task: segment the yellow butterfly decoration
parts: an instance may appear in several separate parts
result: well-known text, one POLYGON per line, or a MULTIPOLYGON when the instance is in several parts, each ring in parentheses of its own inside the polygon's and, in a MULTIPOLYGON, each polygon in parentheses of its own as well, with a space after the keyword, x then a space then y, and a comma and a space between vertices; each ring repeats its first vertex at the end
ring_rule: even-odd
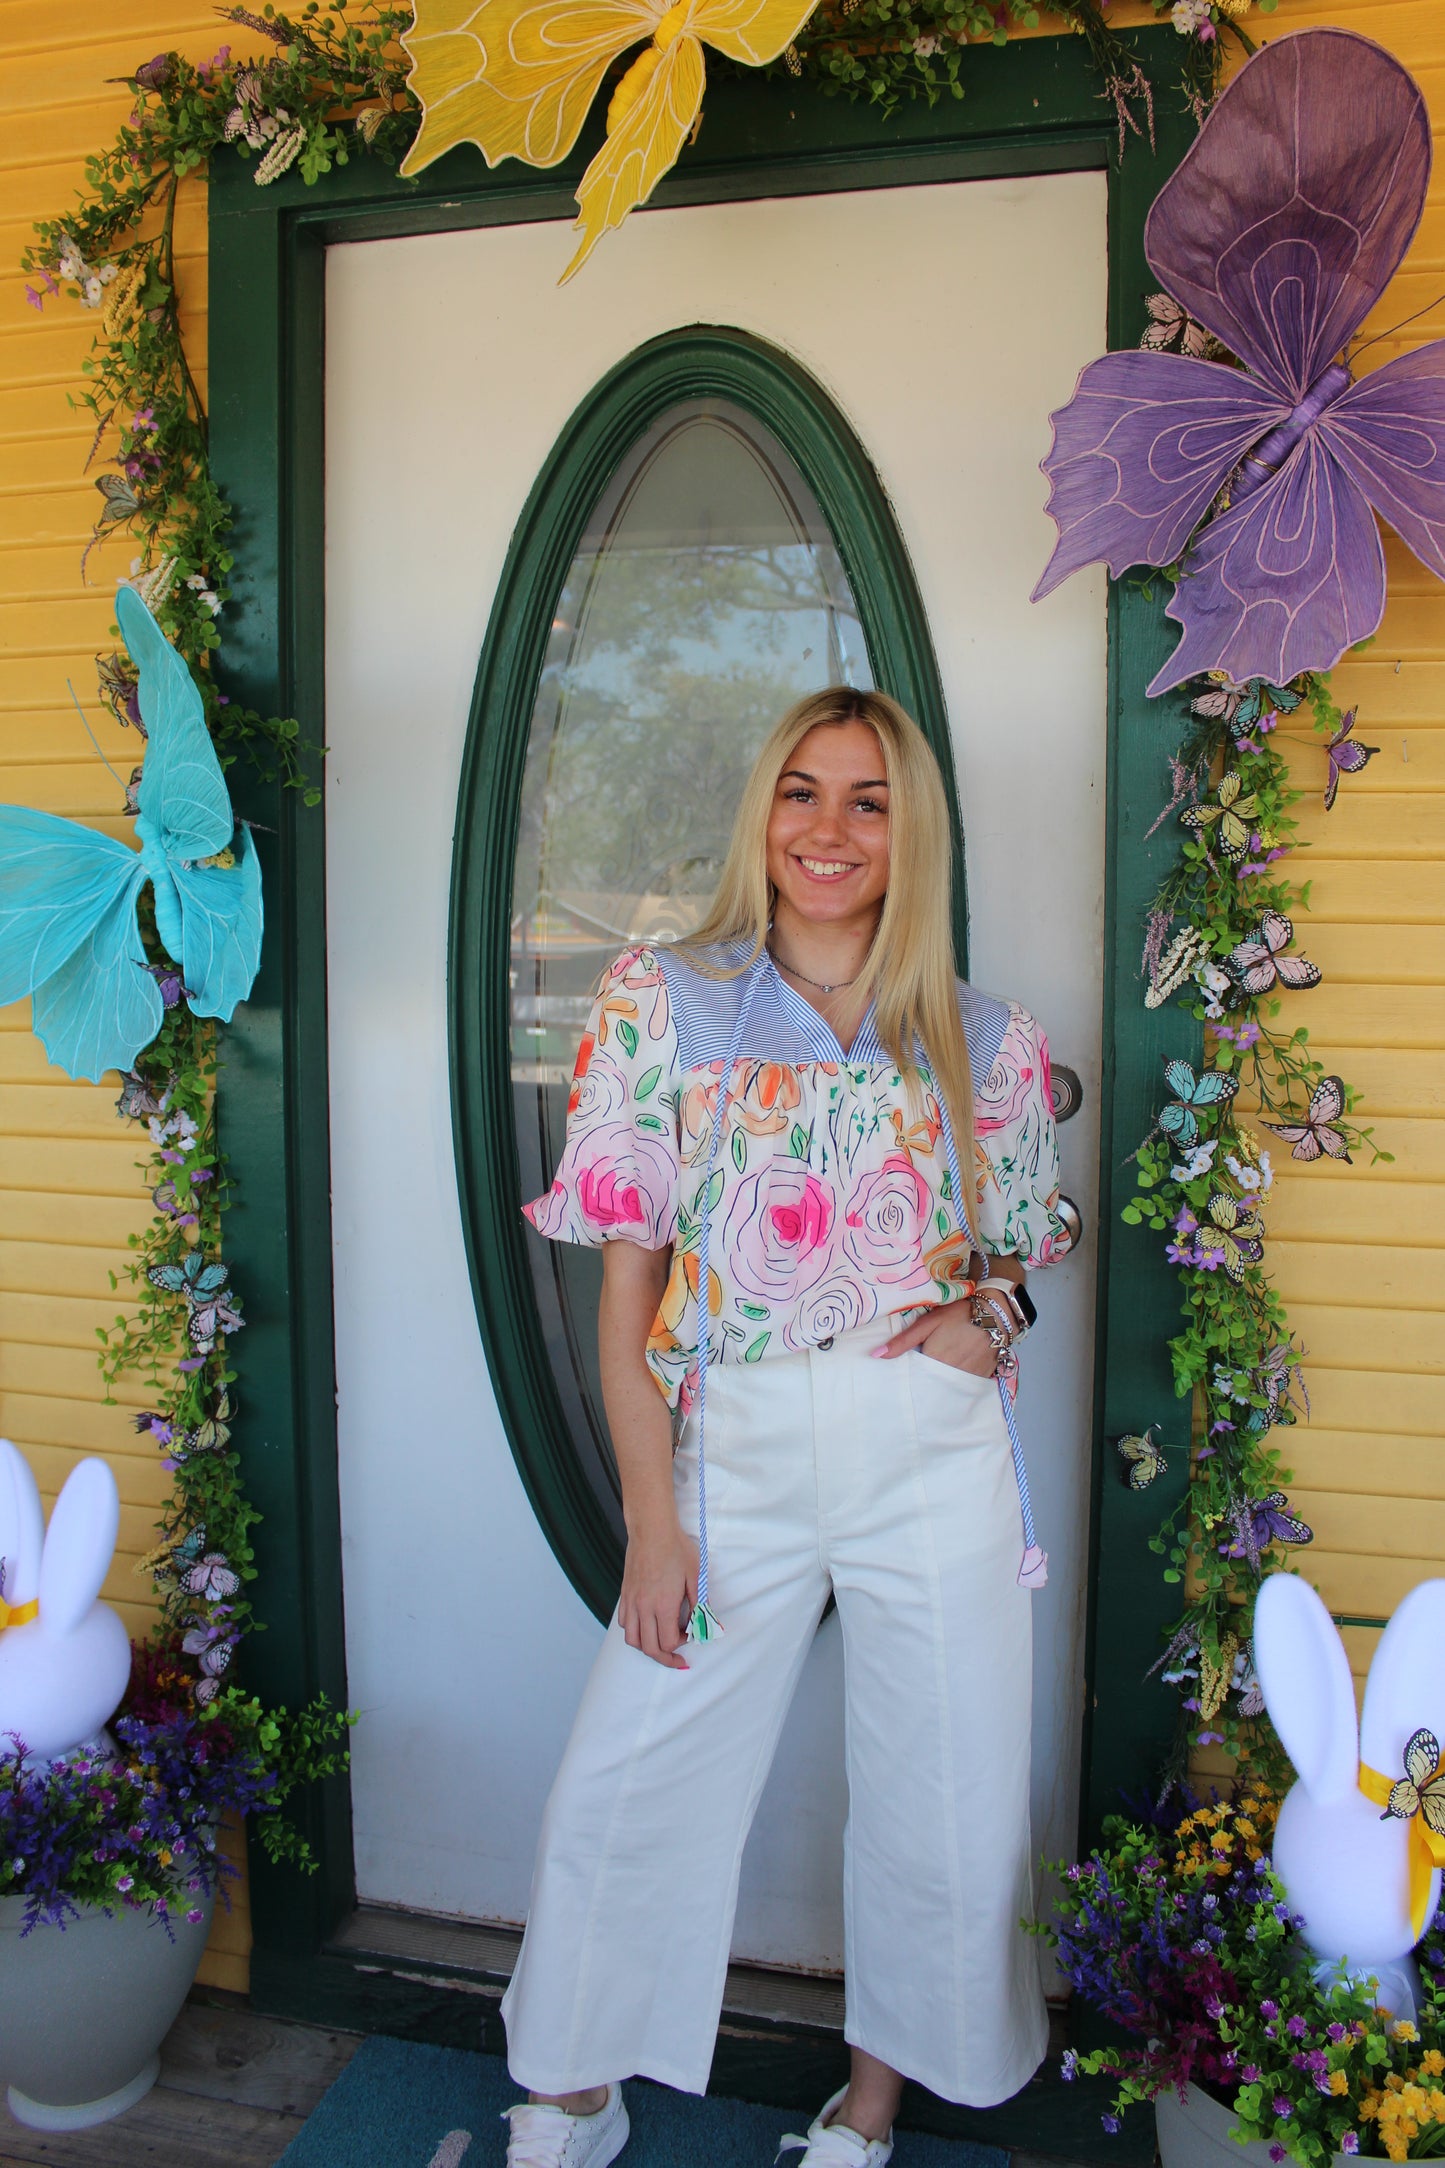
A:
POLYGON ((617 84, 608 108, 606 141, 586 170, 577 192, 583 239, 562 277, 571 278, 601 237, 646 198, 675 161, 698 117, 704 88, 704 43, 743 64, 762 65, 781 55, 814 11, 815 0, 554 0, 414 0, 414 22, 402 41, 412 60, 410 86, 424 109, 421 129, 400 170, 411 177, 463 140, 478 145, 490 166, 510 155, 542 168, 556 164, 571 151, 608 67, 641 39, 651 40, 617 84))
POLYGON ((1259 813, 1258 799, 1256 793, 1241 795, 1241 778, 1237 771, 1231 769, 1224 774, 1218 786, 1215 800, 1207 800, 1186 810, 1179 818, 1202 836, 1213 822, 1219 821, 1218 844, 1221 854, 1230 859, 1241 858, 1249 837, 1249 825, 1259 813))

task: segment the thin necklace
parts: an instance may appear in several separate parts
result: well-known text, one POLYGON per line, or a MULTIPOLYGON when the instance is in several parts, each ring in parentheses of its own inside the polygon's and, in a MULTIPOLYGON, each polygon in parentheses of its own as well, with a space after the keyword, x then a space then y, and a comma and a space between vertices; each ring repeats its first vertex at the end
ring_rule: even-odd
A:
POLYGON ((794 967, 783 962, 769 946, 768 952, 776 964, 793 976, 827 995, 837 991, 846 990, 857 983, 857 974, 854 980, 829 984, 815 980, 794 967))

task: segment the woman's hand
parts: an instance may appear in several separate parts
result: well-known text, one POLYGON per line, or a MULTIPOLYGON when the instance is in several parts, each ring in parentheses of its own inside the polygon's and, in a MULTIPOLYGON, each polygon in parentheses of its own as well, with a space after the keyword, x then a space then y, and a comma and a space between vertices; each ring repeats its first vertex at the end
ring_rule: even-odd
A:
POLYGON ((683 1534, 675 1511, 663 1512, 629 1529, 618 1617, 628 1644, 667 1668, 690 1668, 678 1652, 697 1597, 698 1545, 683 1534))
POLYGON ((968 1300, 959 1300, 930 1308, 876 1351, 880 1358, 894 1357, 915 1348, 923 1350, 929 1358, 978 1376, 992 1377, 996 1370, 995 1350, 987 1332, 973 1322, 968 1300))

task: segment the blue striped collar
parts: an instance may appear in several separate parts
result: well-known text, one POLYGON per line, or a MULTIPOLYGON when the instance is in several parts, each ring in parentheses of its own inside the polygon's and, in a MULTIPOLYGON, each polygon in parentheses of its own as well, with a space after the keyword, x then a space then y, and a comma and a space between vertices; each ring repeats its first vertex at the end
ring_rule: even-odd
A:
POLYGON ((860 1067, 883 1061, 884 1055, 878 1037, 876 1022, 876 1004, 871 1002, 848 1050, 844 1049, 833 1028, 814 1006, 792 988, 783 977, 769 949, 765 946, 753 969, 767 972, 775 986, 785 1012, 807 1038, 814 1058, 820 1061, 860 1067))

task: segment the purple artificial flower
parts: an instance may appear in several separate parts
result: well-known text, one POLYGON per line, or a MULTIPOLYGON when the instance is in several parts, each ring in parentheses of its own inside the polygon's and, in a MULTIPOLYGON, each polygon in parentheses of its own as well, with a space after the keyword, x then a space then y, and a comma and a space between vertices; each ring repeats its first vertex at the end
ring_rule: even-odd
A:
POLYGON ((1112 2135, 1117 2133, 1120 2127, 1119 2118, 1109 2113, 1103 2113, 1101 2117, 1101 2124, 1106 2133, 1112 2135))
POLYGON ((1265 2017, 1271 2019, 1275 2018, 1279 2015, 1277 2003, 1271 1999, 1263 1999, 1259 2006, 1261 2014, 1265 2017))
POLYGON ((1272 2104, 1275 2115, 1281 2119, 1289 2119, 1292 2114, 1292 2105, 1285 2095, 1275 2095, 1272 2104))
POLYGON ((1258 2064, 1250 2063, 1245 2065, 1241 2073, 1242 2078, 1245 2083, 1252 2084, 1260 2082, 1262 2073, 1258 2064))
POLYGON ((1201 1745, 1220 1744, 1224 1743, 1224 1736, 1212 1730, 1203 1730, 1197 1736, 1197 1744, 1201 1745))
POLYGON ((1276 2142, 1271 2144, 1269 2148, 1269 2158, 1276 2168, 1286 2159, 1286 2149, 1276 2142))
POLYGON ((187 1911, 186 1917, 188 1924, 193 1926, 201 1924, 204 1918, 204 1913, 201 1908, 193 1907, 187 1911))
POLYGON ((1297 2039, 1304 2036, 1307 2028, 1303 2016, 1294 2013, 1287 2021, 1286 2030, 1293 2037, 1297 2039))
POLYGON ((1338 2022, 1332 2022, 1327 2029, 1327 2036, 1330 2041, 1337 2044, 1343 2041, 1346 2037, 1346 2028, 1338 2022))
POLYGON ((1176 1234, 1182 1236, 1190 1234, 1197 1230, 1199 1223, 1197 1218, 1187 1205, 1183 1205, 1172 1223, 1176 1234))
POLYGON ((1359 2134, 1355 2131, 1349 2131, 1343 2134, 1339 2142, 1339 2148, 1342 2153, 1350 2155, 1359 2154, 1360 2146, 1359 2134))
POLYGON ((1062 2060, 1060 2075, 1065 2082, 1073 2082, 1077 2076, 1078 2053, 1074 2048, 1066 2050, 1062 2060))
POLYGON ((127 1873, 117 1878, 116 1887, 121 1894, 127 1894, 134 1886, 134 1877, 127 1873))

